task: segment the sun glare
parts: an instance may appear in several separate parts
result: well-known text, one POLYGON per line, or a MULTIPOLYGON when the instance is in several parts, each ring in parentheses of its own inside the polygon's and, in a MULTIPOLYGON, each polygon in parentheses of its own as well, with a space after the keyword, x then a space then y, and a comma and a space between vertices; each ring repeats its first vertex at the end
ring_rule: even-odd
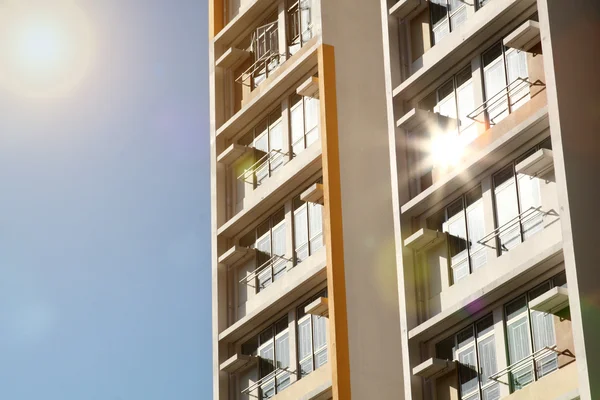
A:
POLYGON ((0 81, 3 86, 21 95, 40 97, 54 97, 68 94, 78 85, 85 75, 89 66, 92 53, 92 42, 90 26, 84 13, 72 0, 61 0, 27 1, 17 0, 0 6, 0 81))

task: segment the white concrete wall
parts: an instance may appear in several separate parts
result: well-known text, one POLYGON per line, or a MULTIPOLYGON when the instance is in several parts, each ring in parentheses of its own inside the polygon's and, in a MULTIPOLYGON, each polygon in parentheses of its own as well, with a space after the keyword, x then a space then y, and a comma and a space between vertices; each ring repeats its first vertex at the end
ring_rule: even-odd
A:
MULTIPOLYGON (((367 399, 376 396, 382 399, 394 399, 403 391, 402 379, 398 372, 401 368, 400 321, 395 256, 391 186, 387 124, 381 21, 381 11, 375 3, 368 5, 362 0, 341 0, 321 2, 323 43, 333 46, 335 55, 337 104, 343 231, 343 238, 349 361, 351 394, 353 399, 367 399)), ((335 307, 344 307, 343 303, 336 303, 335 307)))
POLYGON ((597 239, 597 229, 599 221, 600 188, 597 184, 600 165, 600 142, 594 134, 600 125, 600 113, 598 109, 600 82, 598 75, 600 68, 600 40, 600 3, 596 0, 582 0, 567 2, 559 0, 537 0, 547 85, 549 113, 563 240, 577 363, 580 396, 585 400, 600 398, 600 348, 598 341, 600 326, 598 268, 600 261, 597 239))

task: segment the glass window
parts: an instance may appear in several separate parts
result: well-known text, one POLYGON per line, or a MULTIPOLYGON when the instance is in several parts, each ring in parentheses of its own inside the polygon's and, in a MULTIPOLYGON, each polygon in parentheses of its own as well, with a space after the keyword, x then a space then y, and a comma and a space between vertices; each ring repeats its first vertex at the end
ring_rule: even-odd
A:
POLYGON ((283 208, 262 223, 254 230, 245 235, 240 241, 240 245, 247 247, 256 249, 256 261, 255 282, 243 282, 249 285, 255 287, 257 292, 266 288, 273 282, 280 278, 286 271, 288 261, 285 257, 286 251, 286 242, 285 213, 283 208))
POLYGON ((436 357, 451 360, 457 360, 459 364, 459 379, 460 399, 464 400, 481 399, 498 400, 500 396, 498 383, 488 378, 497 372, 497 364, 493 323, 493 318, 491 314, 469 326, 458 333, 436 344, 436 357))
POLYGON ((300 197, 296 197, 293 201, 294 231, 295 263, 297 264, 301 262, 318 250, 324 245, 323 236, 323 222, 322 218, 323 206, 315 203, 306 203, 300 200, 300 197))
POLYGON ((312 38, 312 25, 311 4, 311 0, 292 0, 288 2, 287 8, 288 42, 288 51, 290 55, 295 54, 306 42, 312 38))
POLYGON ((439 114, 458 121, 458 131, 462 137, 461 144, 467 144, 477 137, 477 127, 474 120, 467 116, 476 109, 472 77, 471 66, 469 65, 437 89, 434 97, 428 96, 419 106, 425 109, 431 109, 439 114))
POLYGON ((427 224, 430 229, 440 230, 448 234, 448 249, 453 284, 466 277, 476 269, 480 268, 486 264, 487 258, 484 246, 479 242, 485 235, 485 227, 481 187, 478 186, 451 204, 440 212, 427 219, 427 224))
POLYGON ((320 115, 319 110, 319 99, 308 97, 304 97, 294 93, 290 98, 291 139, 293 156, 297 156, 301 152, 319 139, 319 131, 318 127, 320 115))
POLYGON ((250 168, 246 167, 245 171, 240 175, 235 177, 243 183, 252 183, 255 188, 261 185, 264 181, 275 173, 278 169, 284 165, 286 154, 283 143, 283 133, 281 119, 281 109, 276 109, 266 118, 261 121, 239 141, 239 144, 245 145, 255 149, 255 153, 253 161, 254 165, 250 168))
POLYGON ((430 9, 430 16, 433 44, 439 43, 446 35, 455 30, 467 20, 467 10, 466 5, 463 1, 457 0, 431 0, 429 5, 430 9))
POLYGON ((518 50, 506 48, 501 43, 497 43, 484 53, 482 56, 484 75, 483 73, 486 104, 486 109, 487 119, 490 125, 494 125, 499 122, 511 112, 515 110, 529 100, 530 96, 526 53, 518 50))
POLYGON ((260 386, 261 398, 266 399, 273 397, 273 396, 291 384, 291 376, 289 370, 290 351, 288 322, 286 316, 280 320, 274 325, 269 327, 258 335, 259 343, 258 351, 259 359, 259 374, 261 379, 264 379, 260 386))
POLYGON ((533 148, 504 168, 493 177, 494 189, 494 203, 496 218, 496 226, 498 230, 497 243, 500 255, 505 253, 536 233, 542 230, 545 216, 541 206, 540 178, 516 173, 515 168, 517 164, 544 146, 548 146, 548 141, 544 140, 541 144, 533 148))
POLYGON ((532 382, 558 369, 558 361, 557 354, 552 351, 544 351, 544 349, 553 347, 556 343, 554 329, 553 315, 530 309, 529 302, 540 295, 548 291, 551 287, 563 284, 562 273, 554 278, 545 282, 527 293, 512 301, 505 306, 507 337, 507 343, 509 359, 509 364, 514 367, 510 369, 509 378, 511 390, 518 390, 532 382))
POLYGON ((298 338, 298 378, 300 379, 326 363, 328 358, 327 351, 327 318, 304 313, 304 310, 306 306, 318 298, 323 297, 327 297, 326 289, 312 298, 298 308, 297 312, 298 320, 297 324, 298 338))

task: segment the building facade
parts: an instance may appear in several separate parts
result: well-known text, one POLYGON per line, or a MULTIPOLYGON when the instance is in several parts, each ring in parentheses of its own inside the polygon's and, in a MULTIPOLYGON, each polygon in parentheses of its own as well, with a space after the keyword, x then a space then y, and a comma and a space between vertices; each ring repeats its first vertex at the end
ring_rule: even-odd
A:
POLYGON ((214 398, 224 400, 267 399, 365 399, 373 396, 373 384, 380 398, 393 398, 404 389, 396 362, 401 359, 400 320, 394 234, 391 170, 386 102, 381 10, 377 3, 366 9, 362 0, 210 0, 210 88, 211 106, 213 342, 214 398))
POLYGON ((272 399, 384 399, 445 400, 600 399, 599 373, 600 295, 596 267, 600 262, 594 233, 595 207, 600 200, 595 175, 599 168, 600 141, 593 135, 600 125, 600 78, 600 2, 593 0, 379 0, 210 0, 210 51, 213 340, 213 398, 223 400, 272 399))
POLYGON ((598 43, 590 44, 590 37, 600 37, 600 2, 593 0, 476 0, 382 0, 388 121, 390 131, 395 228, 401 321, 403 392, 398 398, 444 400, 598 399, 598 323, 598 284, 594 276, 599 254, 590 239, 593 214, 599 195, 591 171, 597 171, 598 140, 591 139, 599 121, 599 78, 598 43))

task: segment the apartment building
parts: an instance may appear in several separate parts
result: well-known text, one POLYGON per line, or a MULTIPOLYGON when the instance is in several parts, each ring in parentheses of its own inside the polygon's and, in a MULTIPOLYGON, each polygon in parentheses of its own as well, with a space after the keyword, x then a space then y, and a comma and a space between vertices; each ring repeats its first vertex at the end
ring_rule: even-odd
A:
POLYGON ((372 397, 392 399, 404 390, 399 367, 401 356, 401 335, 394 234, 392 188, 381 11, 377 2, 366 8, 363 0, 209 0, 210 20, 211 177, 212 215, 213 369, 213 398, 224 400, 268 399, 366 399, 372 397))
POLYGON ((388 118, 390 142, 401 327, 402 360, 397 363, 404 384, 403 393, 394 398, 434 400, 600 399, 599 306, 598 253, 593 227, 597 225, 598 181, 600 141, 595 137, 600 121, 600 43, 600 2, 593 0, 381 0, 388 118))

